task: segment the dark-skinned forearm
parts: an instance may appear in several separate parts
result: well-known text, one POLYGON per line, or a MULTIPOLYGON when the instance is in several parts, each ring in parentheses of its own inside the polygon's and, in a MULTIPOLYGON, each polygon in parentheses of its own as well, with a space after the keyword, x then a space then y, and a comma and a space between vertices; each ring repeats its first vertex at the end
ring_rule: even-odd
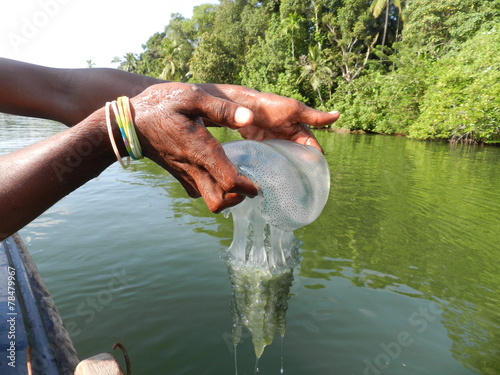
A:
POLYGON ((96 110, 103 107, 105 103, 124 95, 132 97, 137 95, 151 85, 165 81, 113 69, 106 68, 84 69, 59 69, 40 66, 7 59, 0 58, 0 112, 50 119, 61 122, 69 126, 77 124, 96 110))
MULTIPOLYGON (((60 69, 41 66, 8 59, 0 58, 0 112, 48 119, 58 121, 69 126, 77 124, 96 110, 103 107, 107 101, 113 100, 120 96, 134 97, 150 86, 159 83, 163 83, 167 81, 108 68, 78 69, 60 69)), ((198 84, 196 85, 214 96, 238 102, 242 105, 255 100, 254 95, 256 91, 248 89, 242 90, 238 86, 217 84, 198 84)))
MULTIPOLYGON (((99 174, 116 160, 110 144, 105 122, 104 110, 101 109, 79 124, 47 139, 25 148, 0 157, 0 239, 4 238, 26 225, 59 200, 99 174)), ((120 136, 116 129, 115 139, 120 136)), ((121 144, 121 153, 125 152, 121 144)))

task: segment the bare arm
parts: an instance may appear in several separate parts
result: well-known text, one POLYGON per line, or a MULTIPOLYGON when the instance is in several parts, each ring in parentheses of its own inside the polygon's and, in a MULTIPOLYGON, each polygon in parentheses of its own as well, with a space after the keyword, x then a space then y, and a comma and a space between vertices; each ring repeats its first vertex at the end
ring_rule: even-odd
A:
MULTIPOLYGON (((215 212, 240 202, 244 197, 257 195, 257 188, 246 177, 239 175, 235 167, 227 158, 221 146, 196 119, 202 117, 231 128, 245 127, 254 119, 251 111, 232 102, 214 97, 193 85, 174 83, 166 83, 153 86, 131 100, 135 115, 136 131, 145 156, 162 166, 180 181, 191 197, 203 197, 209 209, 215 212)), ((109 138, 105 121, 105 113, 102 107, 78 124, 45 140, 15 152, 0 157, 0 241, 23 227, 63 197, 98 175, 116 160, 109 138)), ((114 135, 123 157, 127 154, 118 129, 114 126, 114 135)))
MULTIPOLYGON (((78 123, 107 102, 123 95, 133 97, 152 85, 166 82, 161 80, 113 69, 56 69, 0 58, 0 112, 52 119, 70 126, 78 123)), ((287 139, 303 144, 308 144, 320 149, 320 145, 309 130, 308 125, 319 127, 331 124, 338 119, 340 113, 326 113, 312 109, 295 100, 272 94, 265 94, 242 86, 211 84, 196 85, 213 96, 235 102, 252 110, 255 115, 253 124, 239 131, 243 137, 258 140, 277 138, 287 139)))
POLYGON ((59 200, 89 180, 95 177, 116 160, 112 151, 105 124, 104 112, 101 110, 79 124, 36 144, 0 157, 0 208, 0 240, 18 230, 30 222, 59 200))
MULTIPOLYGON (((176 83, 156 84, 159 80, 111 69, 53 69, 0 58, 0 111, 8 113, 53 119, 74 127, 25 149, 0 157, 0 239, 23 227, 57 201, 100 173, 114 161, 104 120, 104 103, 123 95, 133 97, 137 130, 145 155, 166 169, 179 180, 191 197, 203 197, 210 211, 217 212, 257 193, 255 186, 245 177, 240 175, 227 158, 221 146, 197 120, 200 116, 214 123, 236 129, 246 138, 259 140, 281 138, 321 148, 306 124, 321 126, 334 122, 340 114, 316 111, 295 100, 271 94, 265 94, 240 86, 207 84, 195 85, 176 83)), ((120 138, 116 129, 115 138, 120 138)), ((122 148, 121 155, 126 156, 122 148)))
POLYGON ((115 69, 102 68, 88 69, 61 69, 51 68, 0 58, 0 112, 33 117, 45 118, 61 122, 69 126, 79 123, 96 110, 103 107, 105 103, 123 95, 131 97, 136 96, 150 86, 164 81, 122 71, 115 69))

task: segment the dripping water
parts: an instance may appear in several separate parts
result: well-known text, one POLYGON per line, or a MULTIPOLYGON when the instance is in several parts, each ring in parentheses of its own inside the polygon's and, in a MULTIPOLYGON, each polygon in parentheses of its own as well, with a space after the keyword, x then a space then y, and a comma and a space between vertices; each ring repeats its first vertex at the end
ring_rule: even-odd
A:
POLYGON ((256 357, 255 366, 254 374, 260 373, 259 372, 258 364, 260 357, 256 357))
POLYGON ((280 373, 283 374, 284 372, 284 364, 283 347, 284 339, 284 335, 281 335, 281 364, 280 373))
POLYGON ((233 344, 234 356, 235 373, 235 375, 238 375, 238 371, 237 356, 237 344, 233 344))

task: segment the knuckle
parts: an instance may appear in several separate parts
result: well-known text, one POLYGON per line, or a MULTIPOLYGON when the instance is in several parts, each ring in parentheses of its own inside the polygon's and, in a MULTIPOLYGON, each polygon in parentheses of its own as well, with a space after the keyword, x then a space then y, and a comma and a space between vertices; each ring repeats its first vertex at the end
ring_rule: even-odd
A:
POLYGON ((190 89, 190 93, 196 97, 199 97, 204 92, 199 87, 195 85, 191 85, 190 89))
POLYGON ((289 99, 289 105, 292 111, 292 113, 300 113, 304 111, 305 107, 305 105, 299 101, 295 99, 289 99))
POLYGON ((222 200, 220 199, 215 200, 211 199, 212 200, 205 200, 206 203, 209 210, 214 213, 217 213, 223 210, 225 207, 223 204, 222 200))
POLYGON ((224 125, 227 121, 229 111, 227 103, 219 101, 214 101, 210 107, 209 106, 210 115, 213 116, 212 120, 218 123, 224 123, 224 125))
POLYGON ((234 192, 237 187, 235 178, 228 176, 221 181, 221 186, 224 191, 227 192, 234 192))

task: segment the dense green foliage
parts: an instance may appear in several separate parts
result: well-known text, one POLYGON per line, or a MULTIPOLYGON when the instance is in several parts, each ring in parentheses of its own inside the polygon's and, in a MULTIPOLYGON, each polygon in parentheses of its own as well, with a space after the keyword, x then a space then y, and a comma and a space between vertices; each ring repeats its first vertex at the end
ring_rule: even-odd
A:
POLYGON ((144 51, 138 55, 130 53, 118 60, 121 69, 171 80, 241 84, 258 90, 293 97, 319 109, 338 109, 343 115, 335 126, 350 129, 389 134, 400 133, 416 138, 489 143, 500 143, 500 58, 500 0, 262 0, 220 0, 219 5, 207 4, 195 8, 191 20, 174 13, 163 32, 153 35, 143 46, 144 51))

